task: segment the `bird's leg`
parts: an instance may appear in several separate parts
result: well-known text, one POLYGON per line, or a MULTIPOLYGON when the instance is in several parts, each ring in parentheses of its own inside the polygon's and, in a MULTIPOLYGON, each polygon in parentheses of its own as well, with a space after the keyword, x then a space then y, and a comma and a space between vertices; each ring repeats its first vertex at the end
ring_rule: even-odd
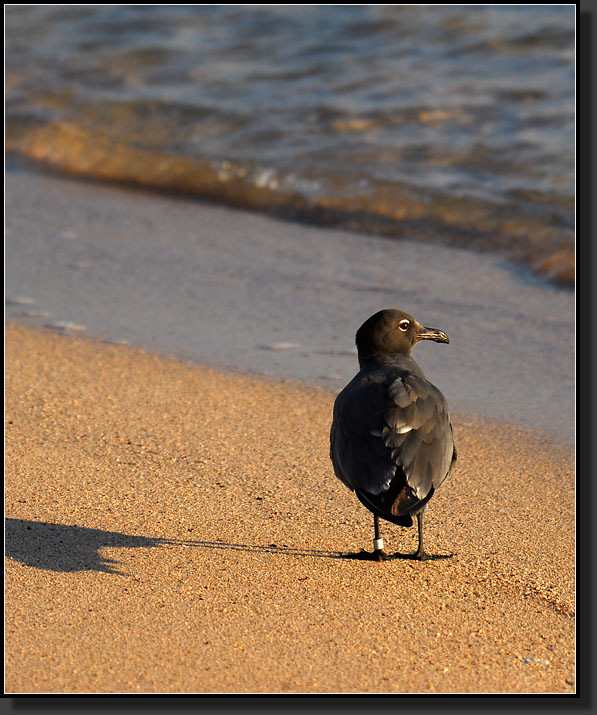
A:
POLYGON ((383 539, 381 538, 380 531, 379 520, 378 516, 374 513, 374 549, 373 556, 374 560, 382 561, 387 559, 387 555, 383 548, 383 539))
POLYGON ((423 513, 425 512, 421 512, 416 515, 417 519, 418 529, 418 540, 419 540, 417 552, 415 554, 415 558, 422 560, 426 560, 427 556, 424 550, 423 543, 423 513))

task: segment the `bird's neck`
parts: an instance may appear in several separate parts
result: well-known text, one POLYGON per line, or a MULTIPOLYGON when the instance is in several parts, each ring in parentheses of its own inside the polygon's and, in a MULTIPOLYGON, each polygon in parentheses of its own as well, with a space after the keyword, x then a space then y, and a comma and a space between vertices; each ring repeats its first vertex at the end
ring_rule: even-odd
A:
POLYGON ((395 353, 389 354, 385 354, 359 355, 359 364, 361 369, 393 368, 404 369, 417 373, 421 370, 415 361, 409 353, 395 353))

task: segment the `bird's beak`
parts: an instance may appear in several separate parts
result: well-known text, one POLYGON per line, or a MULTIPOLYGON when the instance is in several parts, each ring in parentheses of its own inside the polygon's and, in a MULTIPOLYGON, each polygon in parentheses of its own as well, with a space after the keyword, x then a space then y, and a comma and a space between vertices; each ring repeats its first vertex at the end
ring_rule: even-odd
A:
POLYGON ((422 326, 420 331, 416 334, 416 341, 425 339, 432 340, 436 342, 449 343, 449 339, 446 333, 438 329, 426 327, 422 326))

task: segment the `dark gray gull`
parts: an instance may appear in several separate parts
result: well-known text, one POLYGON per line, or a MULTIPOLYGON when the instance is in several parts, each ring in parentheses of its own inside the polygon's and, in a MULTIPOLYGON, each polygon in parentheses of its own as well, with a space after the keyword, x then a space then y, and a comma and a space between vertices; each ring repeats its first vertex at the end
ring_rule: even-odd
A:
POLYGON ((334 407, 330 439, 330 454, 336 476, 357 495, 359 499, 374 515, 374 552, 361 552, 367 557, 377 560, 387 559, 380 534, 379 518, 406 527, 413 526, 412 516, 417 516, 419 545, 414 558, 426 559, 423 543, 423 515, 434 492, 448 476, 456 459, 456 451, 447 403, 441 392, 429 381, 410 354, 411 348, 421 340, 449 343, 448 336, 441 330, 422 326, 410 314, 394 309, 387 309, 374 314, 355 333, 360 371, 337 396, 334 407))

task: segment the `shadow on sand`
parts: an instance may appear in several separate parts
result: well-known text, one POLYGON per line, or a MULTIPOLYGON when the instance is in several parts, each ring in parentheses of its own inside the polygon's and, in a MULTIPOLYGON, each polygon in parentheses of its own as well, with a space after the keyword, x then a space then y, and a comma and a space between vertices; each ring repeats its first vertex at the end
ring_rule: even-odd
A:
MULTIPOLYGON (((7 518, 5 524, 5 553, 7 557, 36 568, 58 572, 95 571, 123 575, 117 568, 117 561, 101 556, 101 548, 153 548, 165 546, 175 546, 204 549, 277 554, 296 557, 339 559, 372 560, 370 552, 347 553, 319 550, 293 548, 285 545, 270 544, 262 546, 218 541, 183 540, 138 536, 77 526, 7 518)), ((388 554, 388 560, 401 559, 414 559, 414 554, 388 554)), ((429 560, 452 558, 453 554, 441 555, 428 555, 429 560)))
POLYGON ((83 527, 7 518, 5 522, 5 555, 15 560, 36 568, 60 572, 71 572, 89 570, 117 574, 121 573, 115 567, 116 561, 101 556, 100 549, 107 547, 136 548, 148 548, 160 546, 167 542, 163 539, 135 536, 83 527))
MULTIPOLYGON (((210 549, 219 549, 258 552, 272 553, 293 556, 311 557, 352 560, 375 560, 372 553, 364 550, 360 552, 340 552, 306 549, 297 549, 282 545, 271 544, 267 546, 249 545, 224 542, 202 541, 184 541, 176 542, 172 541, 168 543, 178 543, 185 546, 210 549)), ((388 554, 385 560, 401 559, 406 560, 417 560, 414 554, 395 553, 388 554)), ((440 555, 427 555, 427 560, 435 560, 452 558, 455 554, 445 554, 440 555)))

